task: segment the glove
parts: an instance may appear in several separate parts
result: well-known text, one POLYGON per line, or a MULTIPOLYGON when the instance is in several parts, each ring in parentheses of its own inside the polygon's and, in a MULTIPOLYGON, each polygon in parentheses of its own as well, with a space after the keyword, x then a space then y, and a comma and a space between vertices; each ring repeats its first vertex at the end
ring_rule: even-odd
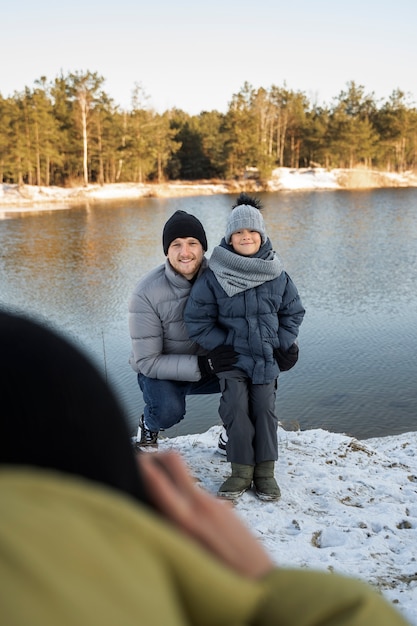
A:
POLYGON ((297 363, 299 354, 299 350, 298 345, 294 343, 290 347, 287 352, 280 348, 274 349, 274 356, 278 364, 280 371, 287 371, 291 369, 297 363))
POLYGON ((232 346, 226 345, 222 345, 217 347, 204 356, 198 356, 198 363, 202 377, 211 376, 219 372, 223 372, 231 369, 236 362, 238 357, 238 355, 232 346))

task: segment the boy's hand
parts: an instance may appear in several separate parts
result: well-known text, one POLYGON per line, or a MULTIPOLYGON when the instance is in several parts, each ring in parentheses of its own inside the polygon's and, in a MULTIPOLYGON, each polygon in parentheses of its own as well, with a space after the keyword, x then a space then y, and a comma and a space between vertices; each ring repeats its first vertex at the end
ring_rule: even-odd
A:
POLYGON ((279 348, 274 350, 274 356, 278 364, 280 371, 287 371, 291 369, 297 363, 299 354, 299 350, 298 345, 294 343, 290 347, 287 352, 279 348))

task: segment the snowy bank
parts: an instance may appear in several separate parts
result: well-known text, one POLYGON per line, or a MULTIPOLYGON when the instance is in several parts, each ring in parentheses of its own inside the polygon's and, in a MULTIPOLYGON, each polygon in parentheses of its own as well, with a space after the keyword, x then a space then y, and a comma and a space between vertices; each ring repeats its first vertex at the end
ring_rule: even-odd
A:
MULTIPOLYGON (((236 502, 236 511, 260 540, 278 565, 325 570, 344 574, 362 579, 378 589, 413 625, 417 624, 417 432, 406 433, 402 435, 359 441, 347 435, 332 433, 320 429, 290 432, 279 428, 279 459, 276 465, 276 477, 283 495, 277 503, 262 503, 253 492, 247 492, 236 502)), ((214 494, 229 472, 230 465, 216 450, 221 426, 214 426, 205 433, 161 439, 159 449, 172 448, 180 452, 194 475, 204 489, 214 494)))
POLYGON ((30 210, 33 204, 37 211, 41 208, 64 208, 80 202, 91 201, 134 199, 148 197, 177 197, 219 194, 234 194, 244 190, 249 192, 272 191, 359 189, 389 187, 417 187, 417 176, 411 172, 400 174, 388 173, 359 169, 352 170, 344 169, 307 168, 301 169, 277 168, 264 188, 255 180, 246 180, 242 182, 231 181, 174 182, 161 184, 151 183, 121 183, 100 185, 92 184, 85 187, 68 188, 27 185, 16 185, 4 184, 0 185, 0 206, 22 211, 30 210))
POLYGON ((400 174, 363 169, 339 169, 327 170, 323 168, 307 168, 303 169, 277 168, 272 173, 271 179, 268 183, 268 191, 286 190, 331 189, 365 189, 389 187, 412 187, 417 186, 417 176, 412 172, 407 172, 400 174))

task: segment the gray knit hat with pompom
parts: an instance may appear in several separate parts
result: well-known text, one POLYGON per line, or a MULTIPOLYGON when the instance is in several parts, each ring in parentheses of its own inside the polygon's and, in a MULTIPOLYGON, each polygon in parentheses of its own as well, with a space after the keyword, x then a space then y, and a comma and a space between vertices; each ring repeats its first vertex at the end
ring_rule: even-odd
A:
POLYGON ((263 218, 259 209, 249 204, 240 204, 233 209, 226 226, 225 239, 226 243, 230 244, 231 235, 235 232, 242 229, 255 230, 261 235, 262 246, 264 244, 267 238, 265 224, 263 218))

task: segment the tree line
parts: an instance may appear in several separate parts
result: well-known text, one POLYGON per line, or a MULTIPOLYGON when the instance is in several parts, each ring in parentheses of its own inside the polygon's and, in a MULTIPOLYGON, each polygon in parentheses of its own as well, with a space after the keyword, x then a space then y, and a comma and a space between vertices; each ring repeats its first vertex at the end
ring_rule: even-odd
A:
POLYGON ((198 115, 190 115, 178 108, 159 113, 147 106, 147 98, 139 84, 134 85, 130 110, 122 110, 104 90, 105 79, 94 72, 86 71, 57 76, 52 82, 43 77, 8 98, 0 97, 0 181, 8 183, 67 186, 92 183, 143 182, 161 182, 171 180, 240 179, 249 171, 256 171, 261 180, 267 180, 275 167, 306 167, 345 168, 364 167, 396 172, 417 169, 417 110, 404 92, 396 89, 386 101, 379 102, 361 86, 352 81, 329 105, 318 105, 309 101, 303 92, 290 90, 286 86, 255 89, 246 82, 237 94, 232 95, 227 112, 203 111, 198 115))

